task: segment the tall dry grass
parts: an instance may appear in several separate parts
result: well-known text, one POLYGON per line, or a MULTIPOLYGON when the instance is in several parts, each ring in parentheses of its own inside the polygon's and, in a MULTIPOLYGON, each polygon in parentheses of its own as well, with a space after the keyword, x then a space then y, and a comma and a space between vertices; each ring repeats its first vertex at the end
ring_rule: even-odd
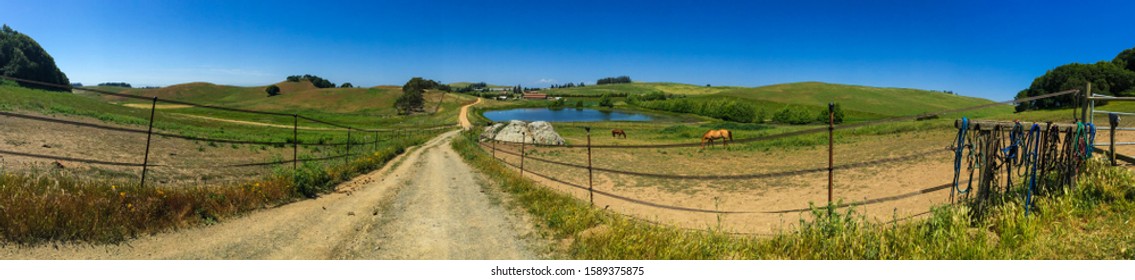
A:
POLYGON ((31 244, 47 242, 72 242, 119 243, 138 236, 205 224, 211 224, 254 210, 284 204, 301 199, 315 197, 334 190, 335 185, 355 176, 381 167, 410 146, 417 145, 432 137, 434 133, 416 135, 352 160, 348 163, 325 167, 315 164, 305 164, 298 170, 282 169, 261 178, 251 178, 245 183, 219 185, 215 184, 186 187, 139 187, 137 181, 108 180, 97 178, 82 178, 49 172, 40 172, 32 174, 11 174, 0 172, 0 243, 31 244))

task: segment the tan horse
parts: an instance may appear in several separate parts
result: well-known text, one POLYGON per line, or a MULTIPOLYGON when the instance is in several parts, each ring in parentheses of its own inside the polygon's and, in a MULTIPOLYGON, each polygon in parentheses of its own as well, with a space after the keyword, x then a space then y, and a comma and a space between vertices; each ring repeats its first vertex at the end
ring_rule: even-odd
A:
POLYGON ((705 145, 708 140, 711 147, 714 140, 717 139, 721 139, 723 146, 727 146, 727 141, 733 141, 732 133, 728 130, 724 129, 712 130, 712 129, 703 134, 701 146, 704 150, 705 145))
POLYGON ((621 135, 625 140, 627 136, 624 130, 620 129, 613 129, 612 132, 612 137, 614 137, 616 138, 621 135))

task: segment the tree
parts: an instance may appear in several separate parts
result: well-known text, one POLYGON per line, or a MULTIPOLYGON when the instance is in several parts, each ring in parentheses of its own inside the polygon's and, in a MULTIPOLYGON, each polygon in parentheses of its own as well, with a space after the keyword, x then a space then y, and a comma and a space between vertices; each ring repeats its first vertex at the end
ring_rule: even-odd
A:
POLYGON ((598 80, 596 84, 600 85, 605 84, 627 83, 631 83, 632 81, 629 76, 625 76, 613 77, 609 77, 603 78, 598 80))
POLYGON ((307 80, 311 82, 315 87, 320 88, 334 88, 337 86, 328 80, 321 78, 321 77, 309 74, 306 74, 301 76, 297 75, 287 76, 286 80, 290 82, 298 82, 302 80, 307 80))
POLYGON ((1135 71, 1135 48, 1130 48, 1132 49, 1127 49, 1119 53, 1111 62, 1128 71, 1135 71))
POLYGON ((822 123, 828 123, 830 117, 834 119, 834 124, 841 124, 844 118, 844 114, 839 103, 835 103, 832 111, 834 111, 834 116, 829 116, 829 110, 826 108, 821 111, 818 115, 816 121, 822 123))
POLYGON ((104 83, 99 83, 98 86, 118 87, 131 88, 132 88, 132 85, 128 83, 124 82, 102 82, 104 83))
POLYGON ((773 121, 780 123, 791 124, 807 124, 815 121, 814 115, 804 108, 790 105, 776 112, 773 116, 773 121))
MULTIPOLYGON (((1085 64, 1075 63, 1063 65, 1048 71, 1033 81, 1029 88, 1020 91, 1015 98, 1022 98, 1042 95, 1072 89, 1084 89, 1087 83, 1092 83, 1092 89, 1094 93, 1100 93, 1108 95, 1129 96, 1135 96, 1135 72, 1129 71, 1114 63, 1101 61, 1094 64, 1085 64)), ((1072 95, 1065 95, 1057 97, 1048 98, 1017 104, 1016 108, 1017 112, 1033 109, 1049 109, 1073 106, 1077 103, 1072 95)))
POLYGON ((395 107, 399 110, 400 114, 409 114, 416 111, 424 111, 424 99, 423 94, 426 89, 438 89, 440 84, 435 81, 421 78, 422 77, 414 77, 407 82, 402 88, 403 94, 396 99, 395 103, 395 107))
MULTIPOLYGON (((11 77, 18 78, 59 85, 69 85, 70 82, 65 74, 59 70, 52 57, 34 40, 28 36, 18 32, 4 24, 0 30, 0 74, 11 77)), ((53 87, 29 83, 18 82, 19 86, 57 91, 67 91, 67 88, 53 87)))
POLYGON ((267 87, 266 88, 265 90, 269 97, 279 95, 280 91, 280 88, 276 85, 271 85, 267 87))
POLYGON ((610 95, 605 93, 601 97, 599 103, 599 105, 605 107, 609 107, 609 108, 614 106, 610 95))
POLYGON ((345 83, 341 85, 340 84, 340 88, 352 88, 354 87, 350 82, 346 82, 348 83, 345 83))

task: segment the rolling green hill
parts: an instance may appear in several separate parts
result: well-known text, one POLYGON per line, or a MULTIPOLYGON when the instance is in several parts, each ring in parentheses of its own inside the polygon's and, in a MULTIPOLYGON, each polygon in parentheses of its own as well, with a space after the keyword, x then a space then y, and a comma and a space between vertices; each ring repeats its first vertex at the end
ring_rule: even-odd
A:
MULTIPOLYGON (((821 108, 830 102, 840 103, 844 110, 861 112, 866 114, 882 116, 908 116, 987 104, 993 102, 985 99, 955 95, 934 91, 900 88, 885 88, 812 82, 801 82, 750 88, 742 88, 720 92, 717 96, 730 97, 763 103, 803 105, 821 108)), ((998 111, 1012 109, 1007 105, 1002 108, 994 107, 998 111)))
MULTIPOLYGON (((704 104, 711 101, 732 101, 751 105, 758 110, 763 110, 767 117, 788 106, 793 106, 817 113, 826 109, 826 104, 830 102, 840 103, 848 121, 862 121, 889 117, 918 115, 987 104, 993 102, 985 99, 961 96, 935 91, 901 88, 886 88, 813 82, 790 83, 750 88, 721 86, 708 87, 688 84, 673 83, 635 82, 637 83, 599 85, 573 88, 549 89, 544 91, 550 95, 585 96, 597 96, 607 93, 617 94, 622 93, 633 95, 656 93, 663 93, 677 95, 694 103, 704 104)), ((1011 106, 1005 105, 964 113, 959 115, 979 117, 1012 112, 1011 106)))
MULTIPOLYGON (((308 80, 298 82, 282 82, 275 84, 281 88, 281 95, 270 97, 266 94, 263 87, 239 87, 199 82, 175 85, 154 89, 132 89, 112 87, 101 87, 97 89, 143 96, 156 96, 162 99, 175 100, 210 105, 215 105, 245 109, 271 111, 305 111, 314 110, 333 113, 386 114, 394 114, 393 102, 401 92, 400 88, 389 86, 366 88, 316 88, 308 80)), ((101 96, 107 100, 118 103, 128 104, 145 102, 140 100, 109 96, 101 96)), ((427 94, 427 99, 436 102, 438 93, 427 94)))
MULTIPOLYGON (((200 104, 252 110, 301 114, 306 116, 348 124, 371 127, 380 124, 406 126, 450 121, 440 118, 456 118, 451 114, 423 117, 398 116, 393 104, 401 92, 401 87, 383 86, 368 88, 316 88, 309 81, 285 82, 275 84, 281 88, 281 95, 269 97, 262 86, 243 87, 197 82, 151 89, 110 87, 89 87, 100 90, 142 96, 155 96, 165 100, 175 100, 200 104)), ((173 105, 159 108, 166 112, 234 119, 254 117, 261 122, 287 124, 292 122, 291 118, 257 116, 239 113, 173 105)), ((104 103, 121 105, 121 107, 149 108, 149 101, 98 94, 77 89, 76 93, 104 103)), ((457 104, 472 101, 474 97, 451 94, 446 94, 441 110, 455 110, 457 104)), ((425 95, 428 110, 432 112, 438 102, 443 100, 440 92, 428 91, 425 95)))

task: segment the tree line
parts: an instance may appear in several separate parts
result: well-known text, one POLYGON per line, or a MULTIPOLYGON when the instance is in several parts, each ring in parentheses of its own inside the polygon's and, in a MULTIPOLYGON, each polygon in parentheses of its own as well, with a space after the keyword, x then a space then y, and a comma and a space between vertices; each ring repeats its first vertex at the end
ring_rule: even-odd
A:
MULTIPOLYGON (((1016 99, 1037 96, 1072 89, 1084 89, 1087 83, 1091 82, 1093 93, 1097 93, 1115 96, 1135 96, 1135 47, 1121 52, 1111 61, 1102 61, 1092 64, 1071 63, 1059 66, 1034 79, 1029 87, 1018 92, 1016 99)), ((1052 98, 1048 98, 1017 104, 1015 110, 1019 112, 1036 109, 1049 109, 1073 107, 1077 102, 1071 94, 1052 98)))
POLYGON ((577 84, 569 82, 570 83, 562 84, 552 84, 551 83, 550 88, 556 89, 554 88, 568 88, 581 87, 585 87, 585 83, 581 82, 577 84))
POLYGON ((128 83, 124 82, 102 82, 104 83, 99 83, 98 86, 123 87, 126 88, 132 88, 132 85, 128 83))
MULTIPOLYGON (((32 38, 16 31, 5 24, 0 29, 0 74, 11 77, 37 81, 53 84, 64 85, 69 85, 70 81, 64 73, 59 69, 51 56, 32 38)), ((66 89, 19 82, 18 84, 23 87, 33 88, 56 91, 66 91, 66 89)))
POLYGON ((631 83, 632 81, 630 77, 628 76, 619 76, 617 77, 608 77, 599 79, 596 83, 597 85, 610 84, 627 83, 631 83))
MULTIPOLYGON (((681 96, 668 95, 661 92, 655 92, 646 94, 632 95, 627 98, 627 103, 633 105, 649 109, 672 112, 694 114, 728 121, 744 123, 764 123, 769 116, 767 111, 751 103, 727 98, 695 99, 688 99, 681 96)), ((819 111, 811 110, 803 106, 788 105, 771 114, 771 121, 777 123, 798 125, 816 123, 829 123, 829 113, 826 107, 819 111)), ((833 107, 835 124, 843 123, 845 113, 837 102, 833 107)))
POLYGON ((286 80, 289 82, 299 82, 303 80, 307 80, 311 82, 315 87, 320 88, 335 88, 336 84, 329 81, 321 77, 309 74, 303 75, 295 75, 287 76, 286 80))

